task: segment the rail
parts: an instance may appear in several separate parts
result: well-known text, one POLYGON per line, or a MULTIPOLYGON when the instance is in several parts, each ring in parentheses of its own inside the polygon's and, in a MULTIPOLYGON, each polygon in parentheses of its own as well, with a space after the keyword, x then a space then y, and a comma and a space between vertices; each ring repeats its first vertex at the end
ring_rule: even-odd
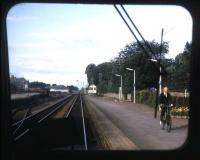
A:
POLYGON ((25 114, 22 120, 20 120, 12 124, 13 133, 14 135, 14 139, 15 141, 19 139, 27 133, 30 129, 26 127, 27 124, 34 123, 40 123, 51 116, 52 115, 61 108, 67 103, 71 100, 72 96, 71 95, 64 98, 55 104, 35 114, 31 115, 30 115, 26 117, 28 110, 25 114))

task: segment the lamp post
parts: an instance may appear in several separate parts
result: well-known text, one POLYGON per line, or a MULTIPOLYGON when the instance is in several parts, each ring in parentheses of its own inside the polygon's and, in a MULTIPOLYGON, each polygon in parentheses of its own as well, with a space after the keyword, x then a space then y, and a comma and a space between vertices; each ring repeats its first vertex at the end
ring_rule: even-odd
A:
POLYGON ((122 75, 116 74, 114 74, 115 76, 120 77, 121 82, 121 86, 120 89, 121 87, 120 92, 120 99, 122 100, 123 93, 122 90, 122 75))
POLYGON ((133 71, 134 73, 134 82, 133 83, 134 91, 133 95, 134 93, 133 98, 134 96, 133 101, 134 105, 135 103, 135 98, 136 100, 135 95, 135 69, 130 68, 126 68, 126 70, 133 71))

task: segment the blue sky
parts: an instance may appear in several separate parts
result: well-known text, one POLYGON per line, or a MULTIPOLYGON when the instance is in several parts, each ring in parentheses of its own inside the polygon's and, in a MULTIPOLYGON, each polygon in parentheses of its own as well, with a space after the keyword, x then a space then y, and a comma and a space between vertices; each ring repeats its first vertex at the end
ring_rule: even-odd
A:
MULTIPOLYGON (((46 4, 18 4, 8 12, 7 21, 10 72, 18 77, 24 77, 32 82, 36 80, 54 84, 52 83, 68 85, 72 84, 81 86, 83 82, 86 84, 87 80, 84 73, 86 66, 90 63, 98 64, 109 60, 115 57, 122 48, 127 44, 136 40, 133 37, 112 5, 101 5, 46 4), (79 79, 79 84, 75 81, 79 79)), ((126 6, 125 7, 143 35, 148 40, 155 40, 160 42, 160 33, 162 28, 164 28, 164 40, 169 42, 169 52, 168 57, 174 58, 179 53, 183 51, 185 43, 192 40, 192 19, 189 13, 184 8, 177 6, 126 6)))

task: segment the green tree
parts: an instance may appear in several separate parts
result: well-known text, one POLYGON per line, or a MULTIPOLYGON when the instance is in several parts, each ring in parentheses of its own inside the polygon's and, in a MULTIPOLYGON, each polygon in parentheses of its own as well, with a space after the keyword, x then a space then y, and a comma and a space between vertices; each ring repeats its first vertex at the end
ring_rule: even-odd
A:
POLYGON ((102 63, 96 66, 96 74, 98 75, 97 86, 98 90, 97 90, 99 94, 106 93, 106 92, 110 92, 113 84, 112 81, 113 72, 112 74, 113 68, 113 66, 111 62, 105 62, 103 63, 102 63))
POLYGON ((175 58, 175 63, 174 72, 172 76, 173 76, 173 81, 175 85, 174 88, 178 90, 180 90, 189 89, 189 85, 190 71, 190 67, 191 51, 191 43, 189 43, 187 42, 184 49, 183 53, 178 54, 175 58))
POLYGON ((102 81, 98 83, 97 88, 98 95, 102 95, 102 94, 107 92, 107 86, 108 86, 106 81, 102 81))
POLYGON ((90 64, 86 67, 85 74, 87 74, 87 78, 89 85, 93 84, 97 85, 97 80, 96 65, 94 64, 90 64))
MULTIPOLYGON (((134 42, 130 44, 125 46, 125 48, 121 50, 117 59, 119 61, 118 59, 121 59, 121 66, 120 64, 121 70, 121 75, 122 73, 124 83, 123 84, 123 90, 125 94, 130 93, 132 89, 133 85, 133 72, 127 71, 126 69, 127 67, 132 68, 136 70, 136 88, 139 89, 143 89, 153 87, 155 87, 157 83, 157 74, 155 68, 154 68, 152 63, 147 59, 152 58, 157 58, 161 57, 161 59, 164 59, 166 54, 168 53, 168 49, 169 47, 167 42, 163 42, 163 51, 160 57, 160 44, 154 41, 150 41, 152 42, 148 42, 155 54, 156 55, 154 55, 149 52, 149 56, 146 55, 142 49, 138 44, 139 43, 134 42)), ((145 43, 141 42, 146 49, 148 50, 144 44, 145 43)))
MULTIPOLYGON (((156 55, 151 55, 149 51, 149 56, 147 56, 137 42, 134 42, 127 45, 119 52, 118 56, 114 58, 109 62, 105 62, 100 64, 96 66, 95 64, 90 64, 86 67, 86 71, 85 72, 87 75, 88 83, 90 84, 94 83, 97 87, 98 92, 102 93, 109 92, 118 92, 118 89, 120 85, 120 78, 115 76, 114 75, 114 74, 118 74, 122 75, 123 79, 123 94, 127 94, 131 92, 133 87, 133 72, 127 71, 126 69, 127 67, 136 69, 136 85, 137 89, 143 89, 151 87, 155 87, 157 83, 157 80, 156 71, 152 64, 153 63, 148 60, 150 58, 158 58, 165 59, 165 54, 168 53, 168 49, 169 47, 167 42, 163 42, 163 51, 160 57, 160 44, 154 41, 150 41, 152 42, 148 42, 155 54, 156 55)), ((145 47, 144 42, 140 42, 144 45, 145 47)), ((146 47, 145 48, 148 50, 146 47)))

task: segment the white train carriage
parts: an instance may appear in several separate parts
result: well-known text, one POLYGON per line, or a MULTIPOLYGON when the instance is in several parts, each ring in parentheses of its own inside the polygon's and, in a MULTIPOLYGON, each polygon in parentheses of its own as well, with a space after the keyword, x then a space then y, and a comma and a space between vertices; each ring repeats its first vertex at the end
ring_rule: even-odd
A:
POLYGON ((89 95, 94 94, 98 93, 97 92, 97 87, 93 84, 89 86, 88 89, 88 93, 89 95))

